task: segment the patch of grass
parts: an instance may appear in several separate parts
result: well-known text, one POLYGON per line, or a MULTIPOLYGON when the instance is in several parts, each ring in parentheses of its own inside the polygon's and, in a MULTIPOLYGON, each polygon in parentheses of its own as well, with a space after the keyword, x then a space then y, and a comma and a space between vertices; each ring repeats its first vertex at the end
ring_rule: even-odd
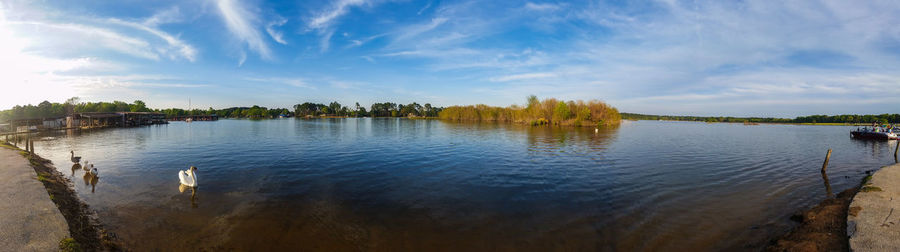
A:
POLYGON ((878 192, 883 191, 881 188, 873 186, 865 186, 860 189, 860 192, 878 192))
POLYGON ((37 174, 38 176, 38 180, 42 182, 45 182, 49 179, 47 179, 47 175, 46 175, 43 173, 39 173, 37 174))
POLYGON ((62 239, 59 243, 59 249, 60 251, 69 252, 75 252, 82 251, 80 244, 74 239, 72 238, 64 238, 66 239, 62 239))
POLYGON ((862 182, 864 184, 868 184, 872 179, 873 178, 872 175, 869 175, 865 177, 862 182))

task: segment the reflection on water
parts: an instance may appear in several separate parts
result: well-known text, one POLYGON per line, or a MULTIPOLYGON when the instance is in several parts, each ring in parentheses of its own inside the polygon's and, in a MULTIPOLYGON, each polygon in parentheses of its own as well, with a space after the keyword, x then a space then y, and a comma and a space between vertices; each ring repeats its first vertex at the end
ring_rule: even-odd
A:
POLYGON ((179 192, 183 193, 188 190, 191 192, 190 200, 191 206, 191 208, 198 208, 197 195, 196 197, 197 192, 196 192, 198 188, 194 187, 187 186, 183 184, 179 184, 179 192))
POLYGON ((85 172, 82 177, 84 182, 85 187, 86 186, 91 184, 91 181, 93 177, 90 173, 86 172, 85 172))
POLYGON ((80 170, 81 168, 81 164, 79 163, 73 163, 71 167, 71 176, 73 176, 74 178, 75 172, 76 170, 80 170))
POLYGON ((98 182, 86 176, 84 185, 74 189, 100 216, 100 220, 131 247, 143 250, 457 250, 611 250, 630 251, 759 250, 775 234, 790 228, 789 215, 832 195, 831 187, 839 191, 857 184, 864 171, 892 162, 893 142, 856 141, 848 137, 848 127, 718 124, 674 122, 626 122, 619 127, 599 129, 540 127, 487 123, 450 123, 436 120, 358 119, 339 119, 194 122, 145 127, 65 132, 35 145, 39 153, 59 164, 67 164, 71 149, 104 168, 104 189, 94 190, 98 182), (204 168, 204 207, 199 209, 198 190, 179 186, 179 190, 159 190, 176 184, 175 172, 192 164, 204 168), (833 151, 827 174, 815 175, 821 168, 821 153, 830 147, 833 151), (827 195, 821 194, 823 179, 827 195), (185 193, 191 189, 190 205, 185 193))
POLYGON ((91 176, 90 181, 91 189, 91 193, 94 193, 95 191, 96 186, 99 181, 99 177, 97 176, 91 176))
POLYGON ((822 178, 826 189, 826 197, 829 198, 833 198, 834 195, 833 194, 830 182, 829 181, 828 177, 825 171, 824 171, 820 174, 822 174, 822 178))

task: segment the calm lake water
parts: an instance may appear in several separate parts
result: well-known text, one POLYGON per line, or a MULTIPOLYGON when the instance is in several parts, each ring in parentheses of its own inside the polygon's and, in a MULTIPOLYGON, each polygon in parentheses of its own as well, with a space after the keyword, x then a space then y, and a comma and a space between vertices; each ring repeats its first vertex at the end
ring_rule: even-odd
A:
POLYGON ((135 250, 207 249, 268 250, 302 249, 315 250, 451 250, 571 250, 636 251, 759 250, 775 235, 793 227, 788 216, 827 197, 820 170, 827 148, 834 149, 827 172, 834 194, 857 184, 867 171, 893 163, 893 142, 858 141, 848 137, 852 127, 824 126, 717 124, 649 121, 625 122, 620 126, 595 133, 593 129, 533 127, 515 125, 378 118, 380 119, 251 120, 223 120, 215 122, 173 123, 168 125, 46 134, 34 144, 39 154, 52 160, 59 171, 71 177, 78 195, 96 211, 102 223, 135 250), (92 184, 83 170, 71 170, 69 149, 99 168, 100 179, 92 184), (195 192, 179 187, 177 172, 197 165, 199 187, 195 192))

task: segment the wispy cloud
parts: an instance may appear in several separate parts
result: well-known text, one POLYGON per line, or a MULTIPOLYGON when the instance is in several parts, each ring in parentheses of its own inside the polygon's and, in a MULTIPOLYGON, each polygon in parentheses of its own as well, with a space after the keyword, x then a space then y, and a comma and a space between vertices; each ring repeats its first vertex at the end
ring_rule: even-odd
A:
POLYGON ((517 81, 528 80, 539 79, 543 79, 557 76, 555 73, 543 72, 539 72, 537 73, 529 73, 510 75, 494 77, 488 79, 493 82, 500 82, 517 81))
POLYGON ((364 0, 338 0, 331 6, 327 9, 316 14, 310 21, 308 25, 309 29, 321 29, 328 28, 337 19, 348 12, 350 8, 356 6, 360 6, 368 3, 370 1, 364 0))
POLYGON ((143 26, 153 27, 157 27, 158 25, 165 24, 180 22, 183 20, 183 16, 181 12, 179 7, 174 6, 170 8, 156 13, 142 22, 143 26))
POLYGON ((425 11, 431 7, 433 3, 434 2, 430 1, 418 11, 417 11, 416 15, 420 15, 425 11))
POLYGON ((272 21, 270 22, 266 25, 266 30, 269 35, 277 42, 281 44, 285 45, 289 44, 284 39, 283 33, 275 29, 283 25, 287 22, 287 21, 288 20, 282 17, 278 16, 272 21))
POLYGON ((297 87, 312 89, 317 89, 313 85, 308 84, 307 80, 303 78, 294 78, 272 77, 259 78, 255 77, 243 78, 248 81, 266 83, 274 83, 292 86, 297 87))
MULTIPOLYGON (((350 39, 349 41, 350 43, 344 48, 348 48, 359 47, 363 45, 381 37, 385 36, 386 34, 382 33, 384 34, 379 34, 363 38, 357 39, 350 39)), ((344 33, 344 37, 350 37, 348 33, 344 33)))
POLYGON ((308 22, 307 27, 310 30, 316 30, 320 37, 320 50, 324 52, 328 51, 330 44, 330 40, 334 33, 335 32, 333 26, 337 19, 346 14, 352 7, 365 5, 372 2, 368 0, 338 0, 326 9, 319 12, 313 15, 314 17, 308 22))
POLYGON ((449 19, 445 17, 437 17, 432 19, 427 23, 417 25, 413 25, 405 28, 401 31, 398 34, 395 38, 397 40, 407 40, 415 37, 426 32, 433 30, 439 26, 447 22, 449 19))
POLYGON ((561 8, 559 5, 548 3, 538 3, 528 2, 525 4, 525 8, 530 10, 537 11, 550 11, 557 10, 561 8))
MULTIPOLYGON (((99 46, 130 55, 147 59, 156 60, 160 59, 159 55, 151 49, 150 43, 142 39, 121 34, 109 29, 79 24, 63 24, 36 22, 8 22, 9 25, 26 25, 37 26, 54 30, 61 33, 54 34, 54 36, 64 36, 70 38, 78 38, 83 40, 75 43, 85 43, 85 41, 91 41, 93 46, 99 46)), ((44 41, 50 43, 57 43, 60 41, 44 41)))
POLYGON ((332 80, 330 81, 329 81, 332 87, 340 89, 357 89, 367 84, 366 83, 349 81, 337 80, 332 80))
POLYGON ((150 33, 166 41, 170 47, 175 48, 176 53, 165 53, 170 55, 170 57, 174 59, 177 55, 192 62, 196 60, 197 53, 196 49, 192 46, 174 36, 171 35, 155 27, 146 25, 147 24, 155 24, 161 21, 157 20, 154 20, 150 22, 138 23, 125 21, 113 18, 108 20, 109 22, 130 27, 150 33))
POLYGON ((259 20, 255 13, 250 11, 240 3, 234 0, 221 0, 216 2, 223 21, 228 29, 233 35, 246 44, 252 50, 258 53, 264 59, 271 59, 272 57, 270 49, 263 39, 262 36, 256 26, 259 20))

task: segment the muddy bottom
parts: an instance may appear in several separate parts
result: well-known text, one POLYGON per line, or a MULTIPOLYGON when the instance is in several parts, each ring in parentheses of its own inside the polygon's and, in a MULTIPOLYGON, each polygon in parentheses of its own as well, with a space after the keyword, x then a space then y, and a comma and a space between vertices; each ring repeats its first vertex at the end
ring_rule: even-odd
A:
POLYGON ((791 217, 791 219, 800 222, 800 225, 787 234, 774 240, 766 249, 766 251, 848 251, 849 247, 849 243, 846 231, 846 222, 849 205, 853 197, 858 192, 858 187, 844 190, 834 198, 828 198, 813 208, 791 217))

